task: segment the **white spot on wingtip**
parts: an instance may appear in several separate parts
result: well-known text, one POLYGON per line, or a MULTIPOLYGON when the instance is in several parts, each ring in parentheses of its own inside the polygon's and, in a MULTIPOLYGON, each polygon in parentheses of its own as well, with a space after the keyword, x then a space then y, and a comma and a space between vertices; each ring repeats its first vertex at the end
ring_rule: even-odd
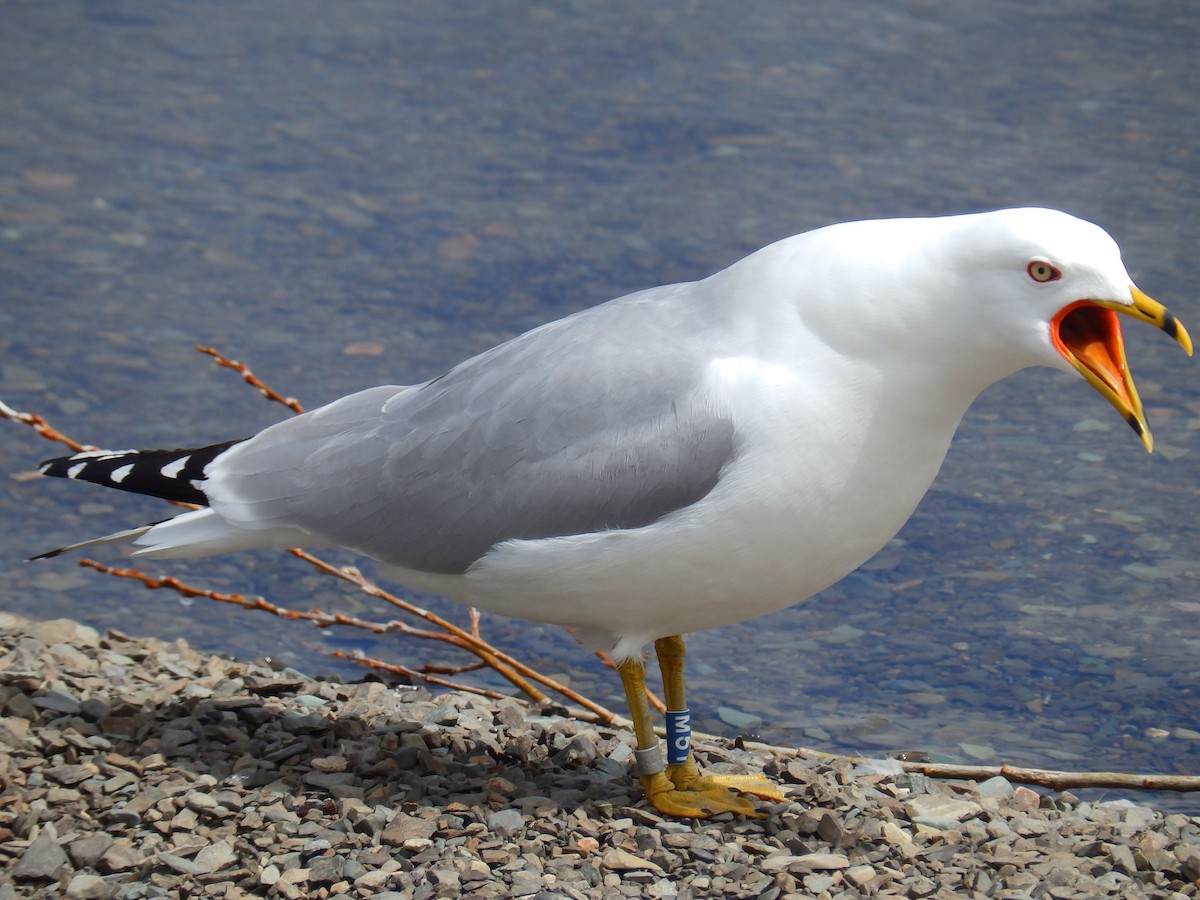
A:
POLYGON ((161 469, 161 475, 166 478, 171 479, 177 478, 181 470, 185 467, 192 456, 188 455, 180 458, 168 464, 161 469))
POLYGON ((121 484, 133 469, 133 463, 115 469, 110 476, 110 480, 115 484, 121 484))
POLYGON ((83 471, 87 466, 87 462, 82 462, 70 467, 67 471, 67 477, 73 479, 77 477, 81 471, 83 471))

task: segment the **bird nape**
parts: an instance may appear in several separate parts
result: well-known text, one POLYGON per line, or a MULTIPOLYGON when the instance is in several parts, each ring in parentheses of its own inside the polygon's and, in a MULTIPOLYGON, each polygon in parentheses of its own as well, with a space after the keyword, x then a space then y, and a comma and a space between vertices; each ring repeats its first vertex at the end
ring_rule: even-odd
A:
POLYGON ((1150 429, 1126 362, 1120 316, 1152 324, 1192 351, 1189 333, 1161 305, 1133 286, 1113 239, 1095 225, 1050 209, 1016 209, 953 217, 866 221, 834 225, 779 241, 702 280, 636 292, 520 335, 418 385, 373 387, 275 425, 246 440, 189 451, 85 453, 42 464, 47 474, 205 504, 174 518, 65 548, 131 540, 138 557, 193 557, 256 547, 342 546, 380 561, 404 584, 502 614, 567 626, 586 645, 616 658, 636 731, 638 771, 649 803, 665 814, 702 817, 725 811, 756 814, 744 794, 780 799, 779 789, 765 778, 700 776, 688 742, 682 634, 749 619, 795 604, 840 579, 869 558, 899 530, 933 481, 963 413, 983 388, 1023 368, 1040 365, 1077 372, 1112 404, 1151 450, 1150 429), (653 642, 662 671, 668 712, 668 758, 664 763, 645 696, 644 649, 653 642))

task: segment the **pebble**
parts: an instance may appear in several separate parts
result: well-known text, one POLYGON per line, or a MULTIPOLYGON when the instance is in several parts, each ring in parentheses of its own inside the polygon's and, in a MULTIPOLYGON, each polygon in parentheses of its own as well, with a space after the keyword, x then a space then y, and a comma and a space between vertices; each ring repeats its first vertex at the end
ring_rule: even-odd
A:
POLYGON ((106 634, 64 620, 38 623, 0 612, 0 686, 0 899, 52 896, 130 900, 155 897, 312 899, 349 898, 689 898, 979 898, 1200 897, 1200 819, 1125 800, 1083 803, 1069 794, 1048 795, 997 777, 981 782, 943 782, 902 772, 893 764, 737 746, 696 736, 701 765, 719 772, 764 772, 792 791, 788 802, 759 805, 766 818, 667 819, 644 805, 624 730, 525 712, 517 703, 409 687, 323 682, 253 664, 202 656, 185 645, 106 634))

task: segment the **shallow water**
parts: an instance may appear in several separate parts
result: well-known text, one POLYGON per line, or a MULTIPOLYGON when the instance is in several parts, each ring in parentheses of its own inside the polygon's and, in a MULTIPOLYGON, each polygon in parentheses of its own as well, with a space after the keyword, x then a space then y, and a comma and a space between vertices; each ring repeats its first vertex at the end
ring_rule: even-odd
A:
MULTIPOLYGON (((1194 274, 1200 227, 1197 202, 1200 8, 1129 3, 993 4, 984 9, 917 3, 602 4, 361 4, 180 2, 7 4, 0 19, 0 400, 45 414, 76 437, 108 447, 196 444, 247 434, 282 415, 190 349, 213 343, 310 407, 369 384, 417 381, 516 332, 635 288, 702 276, 777 238, 835 220, 1030 205, 1058 206, 1105 225, 1121 243, 1138 284, 1200 329, 1194 274)), ((717 713, 726 706, 763 720, 756 733, 773 742, 863 753, 925 751, 970 761, 1150 772, 1200 772, 1197 496, 1200 389, 1193 365, 1162 335, 1134 327, 1128 349, 1159 444, 1153 457, 1085 384, 1055 372, 1026 372, 988 391, 969 413, 934 489, 896 541, 860 572, 799 608, 691 639, 691 702, 703 728, 734 734, 717 713)), ((245 656, 269 655, 311 671, 355 672, 318 649, 350 646, 409 662, 433 657, 429 646, 302 628, 89 575, 65 561, 23 565, 30 553, 164 515, 151 500, 17 477, 0 480, 0 594, 7 609, 166 636, 245 656)), ((217 589, 264 593, 279 603, 381 613, 290 559, 251 554, 160 568, 217 589)), ((617 679, 585 659, 561 631, 487 618, 485 632, 511 651, 619 708, 617 679)), ((0 428, 0 473, 18 477, 55 449, 9 423, 0 428)))

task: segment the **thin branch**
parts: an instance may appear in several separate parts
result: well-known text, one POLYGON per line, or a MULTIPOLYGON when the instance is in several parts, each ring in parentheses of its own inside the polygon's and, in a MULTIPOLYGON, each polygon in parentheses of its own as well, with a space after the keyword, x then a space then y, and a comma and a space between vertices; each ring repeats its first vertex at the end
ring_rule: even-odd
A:
POLYGON ((70 438, 51 426, 45 418, 38 414, 17 411, 0 401, 0 417, 31 426, 42 437, 65 445, 75 452, 97 450, 94 446, 82 444, 70 438))
MULTIPOLYGON (((598 720, 607 724, 615 719, 615 714, 556 681, 512 659, 481 640, 477 640, 451 623, 392 596, 394 604, 445 630, 439 631, 416 628, 400 620, 384 622, 371 621, 339 613, 327 613, 321 610, 299 611, 280 606, 261 597, 215 591, 193 587, 172 576, 154 577, 134 568, 115 568, 85 557, 79 564, 100 572, 137 581, 149 589, 171 589, 188 598, 200 597, 274 615, 285 619, 310 621, 319 629, 338 625, 359 628, 376 634, 399 633, 415 638, 446 643, 471 653, 508 680, 538 704, 549 699, 529 681, 537 681, 586 709, 598 720)), ((304 551, 292 550, 295 554, 321 569, 356 584, 360 582, 304 551)), ((364 590, 373 596, 389 595, 358 575, 364 590)))
MULTIPOLYGON (((331 656, 347 660, 371 669, 383 671, 393 674, 409 677, 428 683, 493 699, 513 699, 524 705, 528 705, 528 701, 512 698, 495 691, 455 682, 429 671, 432 667, 426 666, 419 670, 369 657, 358 651, 349 653, 338 650, 330 651, 331 656)), ((484 668, 483 663, 469 668, 484 668)))
POLYGON ((244 364, 226 357, 214 348, 200 345, 196 345, 197 350, 214 358, 218 365, 231 369, 241 375, 244 381, 257 389, 261 395, 267 399, 282 404, 297 414, 304 413, 304 409, 296 398, 285 397, 275 391, 264 383, 244 364))
MULTIPOLYGON (((448 632, 462 641, 461 645, 489 663, 511 681, 512 677, 505 672, 506 667, 564 696, 574 703, 586 709, 602 723, 610 724, 616 715, 611 711, 510 656, 484 641, 474 638, 468 631, 437 615, 401 599, 372 583, 353 567, 337 567, 325 562, 298 548, 293 548, 289 552, 308 562, 322 572, 353 584, 369 596, 381 599, 448 632)), ((538 691, 526 692, 537 701, 545 698, 538 691)))
MULTIPOLYGON (((1014 783, 1031 784, 1057 790, 1112 787, 1135 789, 1187 792, 1200 790, 1200 776, 1068 771, 1050 770, 1012 766, 1004 764, 987 766, 940 764, 887 758, 884 762, 897 764, 903 771, 944 779, 982 781, 999 775, 1014 783)), ((808 748, 796 748, 757 742, 745 741, 742 746, 749 750, 760 750, 788 758, 811 758, 845 760, 856 763, 881 762, 876 760, 808 748)), ((693 738, 720 742, 729 739, 693 731, 693 738)))
POLYGON ((1036 785, 1058 790, 1077 788, 1090 788, 1111 787, 1183 792, 1200 791, 1200 776, 1042 770, 1005 765, 993 766, 981 766, 901 762, 901 766, 907 771, 938 778, 982 780, 1000 775, 1011 782, 1036 785))

